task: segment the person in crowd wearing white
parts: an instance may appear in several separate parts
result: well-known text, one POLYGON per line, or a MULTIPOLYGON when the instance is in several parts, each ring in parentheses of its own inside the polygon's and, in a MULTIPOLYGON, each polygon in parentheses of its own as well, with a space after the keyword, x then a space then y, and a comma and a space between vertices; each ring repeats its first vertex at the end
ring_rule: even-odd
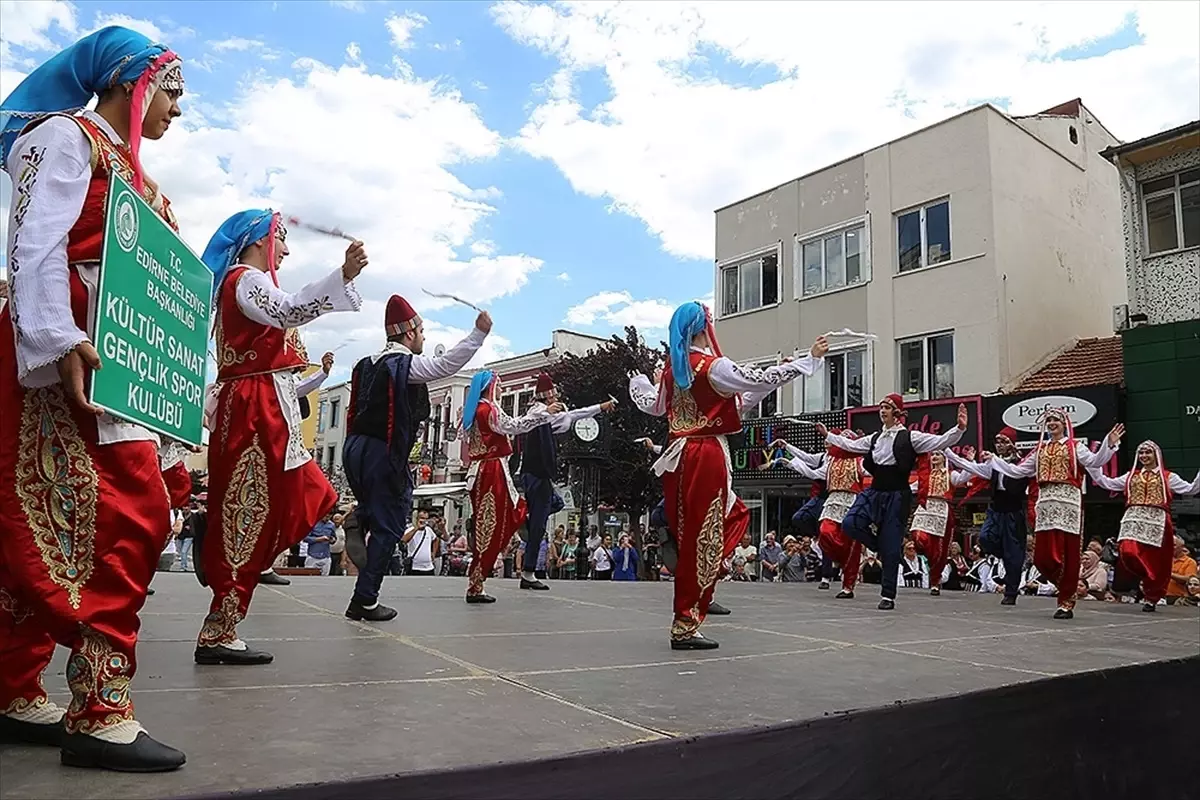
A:
POLYGON ((915 542, 910 539, 904 542, 901 560, 896 573, 898 583, 910 588, 930 589, 930 568, 928 562, 924 556, 918 554, 915 542))
POLYGON ((591 553, 591 560, 593 571, 593 580, 610 580, 612 576, 613 565, 612 556, 612 536, 606 533, 601 539, 600 543, 591 553))
POLYGON ((407 549, 409 564, 406 574, 415 575, 432 576, 436 574, 434 559, 440 552, 440 540, 429 524, 429 512, 423 509, 418 511, 416 524, 408 528, 402 536, 402 541, 407 549))

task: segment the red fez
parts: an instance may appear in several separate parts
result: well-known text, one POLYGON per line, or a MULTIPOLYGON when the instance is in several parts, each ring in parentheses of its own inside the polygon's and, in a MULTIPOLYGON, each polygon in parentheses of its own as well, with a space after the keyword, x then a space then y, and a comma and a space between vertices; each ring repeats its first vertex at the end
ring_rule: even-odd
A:
POLYGON ((421 325, 422 321, 419 315, 404 298, 398 295, 393 295, 388 301, 385 314, 385 328, 387 336, 398 336, 415 330, 421 325))
POLYGON ((998 431, 997 437, 1005 437, 1011 442, 1015 443, 1018 435, 1015 429, 1007 426, 998 431))
POLYGON ((904 412, 905 409, 903 397, 897 393, 891 393, 886 396, 883 401, 891 405, 899 412, 904 412))
POLYGON ((555 388, 553 380, 548 373, 543 372, 538 375, 535 390, 535 395, 541 397, 546 395, 555 388))

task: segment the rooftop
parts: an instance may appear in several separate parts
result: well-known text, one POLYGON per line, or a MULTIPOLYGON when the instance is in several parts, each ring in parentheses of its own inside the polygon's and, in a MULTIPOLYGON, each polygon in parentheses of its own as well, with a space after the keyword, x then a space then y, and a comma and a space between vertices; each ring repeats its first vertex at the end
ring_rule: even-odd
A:
POLYGON ((1135 141, 1108 148, 1100 153, 1101 156, 1115 163, 1120 159, 1136 164, 1164 157, 1181 151, 1200 148, 1200 119, 1135 141))
POLYGON ((1121 336, 1081 339, 1028 376, 1011 391, 1015 392, 1052 391, 1083 386, 1123 384, 1124 374, 1121 336))

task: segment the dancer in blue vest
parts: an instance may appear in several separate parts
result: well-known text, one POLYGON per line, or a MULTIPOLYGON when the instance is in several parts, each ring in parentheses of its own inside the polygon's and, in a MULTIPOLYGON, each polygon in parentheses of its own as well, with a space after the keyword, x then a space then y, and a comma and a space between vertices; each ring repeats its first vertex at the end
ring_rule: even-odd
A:
POLYGON ((354 366, 346 425, 348 434, 343 453, 343 465, 347 479, 358 504, 356 512, 363 535, 367 535, 365 564, 360 569, 353 596, 344 616, 357 621, 388 621, 397 615, 396 610, 379 603, 378 598, 388 564, 399 540, 411 522, 413 482, 407 461, 420 424, 430 417, 430 403, 426 383, 455 374, 475 355, 492 328, 492 320, 486 312, 479 313, 472 333, 440 357, 423 356, 425 340, 422 320, 405 299, 395 294, 388 302, 385 314, 386 347, 379 353, 363 358, 354 366))
MULTIPOLYGON (((553 488, 558 469, 555 435, 566 432, 579 420, 594 417, 613 408, 616 402, 611 400, 600 404, 550 415, 551 419, 523 436, 520 473, 528 512, 527 521, 527 535, 520 584, 520 589, 549 590, 548 586, 536 577, 537 560, 550 516, 563 508, 563 501, 553 488)), ((537 377, 534 403, 530 410, 544 410, 558 401, 556 388, 551 377, 544 372, 537 377)))
POLYGON ((830 433, 824 425, 817 424, 819 434, 825 436, 827 443, 850 453, 862 454, 864 467, 872 476, 872 485, 861 492, 843 520, 842 528, 845 533, 879 554, 883 569, 880 610, 894 609, 901 549, 912 501, 910 478, 918 454, 942 450, 957 444, 969 424, 966 407, 960 403, 957 413, 957 427, 939 436, 908 430, 904 424, 905 413, 903 398, 898 394, 889 394, 878 406, 883 429, 871 436, 852 439, 830 433))

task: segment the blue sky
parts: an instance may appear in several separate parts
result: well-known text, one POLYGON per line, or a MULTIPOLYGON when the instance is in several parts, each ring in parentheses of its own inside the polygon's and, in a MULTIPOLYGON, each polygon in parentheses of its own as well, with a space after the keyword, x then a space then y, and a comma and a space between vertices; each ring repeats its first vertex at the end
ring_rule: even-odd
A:
MULTIPOLYGON (((977 5, 720 3, 544 4, 518 2, 37 2, 2 0, 0 95, 57 48, 102 24, 120 22, 157 34, 185 57, 189 94, 182 130, 146 146, 144 159, 180 213, 185 237, 198 251, 223 217, 245 206, 268 204, 362 235, 372 256, 364 314, 321 320, 309 330, 310 349, 330 348, 350 338, 342 364, 376 347, 383 299, 394 290, 410 297, 429 321, 432 340, 448 342, 470 328, 472 312, 430 301, 419 290, 451 291, 486 304, 497 323, 484 358, 542 348, 556 326, 605 335, 632 321, 657 337, 675 304, 712 294, 713 209, 989 100, 1015 114, 1033 113, 1078 96, 1121 138, 1133 139, 1200 116, 1196 4, 1073 3, 977 5)), ((299 236, 282 277, 287 288, 318 277, 338 263, 338 243, 299 236)))

